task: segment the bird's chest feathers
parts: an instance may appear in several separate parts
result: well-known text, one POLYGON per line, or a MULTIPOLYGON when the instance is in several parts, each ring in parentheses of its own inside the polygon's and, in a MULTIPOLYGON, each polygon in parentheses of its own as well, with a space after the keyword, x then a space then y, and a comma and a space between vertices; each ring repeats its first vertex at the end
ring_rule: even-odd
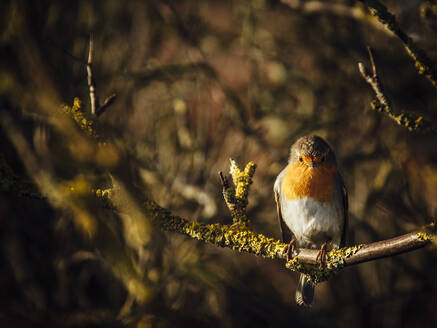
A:
POLYGON ((334 175, 337 169, 332 165, 321 165, 311 169, 308 165, 297 162, 296 164, 290 165, 288 166, 287 171, 283 179, 282 190, 286 199, 291 200, 307 197, 319 202, 327 202, 331 200, 334 194, 335 186, 334 175))

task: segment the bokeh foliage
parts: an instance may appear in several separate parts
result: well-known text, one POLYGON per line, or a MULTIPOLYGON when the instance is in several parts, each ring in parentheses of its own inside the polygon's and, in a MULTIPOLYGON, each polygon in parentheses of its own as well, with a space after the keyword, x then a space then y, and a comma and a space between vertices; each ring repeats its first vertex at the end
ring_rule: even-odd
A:
MULTIPOLYGON (((335 149, 350 196, 350 244, 376 241, 407 232, 427 223, 437 210, 437 137, 432 134, 416 134, 400 127, 379 112, 370 109, 373 92, 358 73, 357 62, 368 62, 366 46, 374 47, 379 75, 395 107, 422 115, 437 122, 435 88, 417 72, 399 40, 384 29, 360 2, 350 1, 164 1, 2 1, 0 37, 0 116, 2 188, 0 202, 0 251, 1 326, 115 326, 154 327, 195 326, 278 327, 283 325, 358 327, 435 325, 436 250, 427 249, 346 269, 338 277, 317 287, 315 304, 310 312, 298 310, 292 301, 297 279, 279 263, 221 249, 153 228, 141 205, 147 196, 181 216, 205 222, 230 223, 231 218, 224 203, 217 171, 227 171, 230 156, 242 164, 254 160, 257 170, 249 198, 248 216, 255 231, 279 238, 273 194, 273 181, 287 161, 289 145, 300 135, 315 133, 325 137, 335 149), (118 100, 98 118, 90 116, 86 68, 89 34, 93 30, 95 38, 94 71, 100 99, 116 91, 118 100), (120 193, 115 212, 107 203, 95 200, 114 184, 120 193)), ((384 1, 402 27, 435 63, 437 56, 436 4, 432 1, 384 1)))

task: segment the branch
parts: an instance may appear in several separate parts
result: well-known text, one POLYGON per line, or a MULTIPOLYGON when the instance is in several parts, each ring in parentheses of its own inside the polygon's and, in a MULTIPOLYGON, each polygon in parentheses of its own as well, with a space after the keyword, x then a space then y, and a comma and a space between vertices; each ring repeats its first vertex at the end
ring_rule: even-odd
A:
POLYGON ((341 3, 331 2, 312 0, 280 0, 280 2, 289 8, 293 10, 297 10, 303 13, 310 14, 326 14, 335 15, 339 17, 344 17, 351 18, 366 24, 387 34, 392 37, 393 35, 390 31, 386 29, 380 24, 373 20, 368 17, 369 13, 359 6, 353 6, 341 3))
MULTIPOLYGON (((232 187, 227 179, 219 172, 222 183, 225 201, 233 216, 234 223, 230 225, 214 224, 206 224, 188 220, 174 215, 151 200, 145 203, 146 209, 153 221, 165 231, 178 232, 195 239, 210 243, 221 247, 225 247, 267 258, 287 261, 287 257, 284 251, 288 245, 276 239, 254 232, 247 227, 248 220, 245 211, 247 204, 248 189, 255 171, 255 164, 251 162, 247 164, 245 170, 241 171, 233 160, 231 160, 231 172, 236 188, 232 187)), ((390 239, 369 244, 362 244, 333 250, 327 253, 326 260, 322 268, 317 262, 318 250, 308 249, 299 249, 293 258, 285 264, 288 269, 309 275, 314 282, 320 282, 328 279, 340 271, 344 267, 404 253, 424 247, 432 242, 432 234, 436 228, 434 222, 422 230, 390 239)))
POLYGON ((382 83, 377 73, 372 47, 368 47, 368 51, 372 69, 372 74, 369 73, 363 63, 359 62, 358 65, 359 70, 365 81, 371 86, 375 93, 376 99, 371 104, 372 109, 377 110, 380 112, 384 112, 387 116, 396 122, 397 124, 407 128, 411 131, 418 131, 422 132, 437 131, 437 129, 427 120, 422 116, 414 113, 403 111, 397 114, 394 109, 391 102, 384 92, 382 83))
MULTIPOLYGON (((181 233, 191 238, 210 243, 219 247, 223 247, 272 259, 278 259, 286 261, 286 255, 283 250, 288 246, 280 241, 252 231, 243 223, 237 222, 231 225, 207 224, 187 220, 172 214, 152 201, 146 202, 146 208, 156 224, 166 231, 181 233)), ((314 282, 319 282, 327 280, 345 267, 413 251, 431 244, 432 234, 425 230, 410 233, 390 239, 373 243, 353 246, 331 251, 327 253, 325 265, 321 268, 317 261, 318 250, 300 248, 290 261, 285 264, 288 269, 310 275, 314 282)), ((434 231, 435 227, 434 223, 427 227, 434 231)))
POLYGON ((424 75, 431 83, 437 89, 437 77, 430 60, 424 51, 416 45, 416 44, 400 27, 395 16, 388 11, 386 7, 377 0, 358 0, 365 4, 369 8, 371 15, 375 16, 383 25, 387 29, 399 38, 403 43, 408 55, 414 60, 414 63, 418 73, 424 75))
POLYGON ((91 32, 89 43, 89 49, 87 65, 87 79, 89 88, 91 108, 91 114, 99 116, 115 101, 116 97, 115 92, 106 98, 101 106, 98 98, 96 94, 96 85, 94 77, 92 68, 93 58, 94 46, 93 35, 91 32))
POLYGON ((390 100, 385 96, 383 89, 382 83, 381 83, 377 74, 374 58, 372 47, 368 47, 369 58, 371 63, 372 71, 372 75, 369 74, 363 63, 359 62, 358 64, 359 70, 366 82, 370 84, 376 95, 377 99, 381 105, 386 106, 384 107, 390 108, 391 104, 390 100))

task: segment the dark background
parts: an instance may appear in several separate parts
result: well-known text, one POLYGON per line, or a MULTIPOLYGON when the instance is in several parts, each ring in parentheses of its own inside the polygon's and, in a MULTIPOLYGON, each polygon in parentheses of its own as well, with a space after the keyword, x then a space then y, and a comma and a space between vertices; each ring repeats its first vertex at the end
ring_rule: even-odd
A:
MULTIPOLYGON (((374 47, 377 69, 395 108, 421 113, 436 122, 436 91, 424 77, 418 75, 400 40, 392 35, 356 1, 289 1, 289 5, 276 1, 2 1, 0 5, 0 130, 2 187, 0 194, 0 327, 282 327, 403 327, 436 326, 436 252, 434 246, 404 255, 347 268, 334 279, 317 287, 315 305, 309 310, 298 309, 293 302, 297 275, 287 271, 282 263, 212 246, 152 227, 141 209, 141 199, 147 195, 180 216, 209 223, 230 223, 230 216, 222 199, 217 170, 228 171, 230 157, 242 165, 253 160, 258 166, 250 193, 248 213, 257 232, 280 238, 272 189, 276 176, 286 164, 290 145, 301 135, 318 134, 327 139, 336 151, 349 195, 350 213, 349 244, 381 240, 417 229, 435 217, 437 206, 437 136, 411 133, 380 113, 370 110, 373 92, 358 72, 357 62, 369 64, 366 46, 374 47), (100 100, 115 91, 119 98, 97 121, 100 140, 87 137, 61 108, 62 103, 71 106, 77 96, 87 114, 90 107, 85 65, 90 31, 95 38, 94 71, 100 100), (86 192, 109 184, 112 175, 126 192, 120 203, 126 208, 118 214, 94 202, 86 192)), ((433 1, 384 1, 404 29, 428 54, 433 63, 437 60, 437 8, 433 1)))

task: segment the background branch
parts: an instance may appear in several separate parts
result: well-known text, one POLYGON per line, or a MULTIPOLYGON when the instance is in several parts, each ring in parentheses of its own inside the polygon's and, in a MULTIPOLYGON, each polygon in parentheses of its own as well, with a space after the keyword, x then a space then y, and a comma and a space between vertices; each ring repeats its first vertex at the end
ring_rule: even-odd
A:
POLYGON ((385 94, 382 83, 377 73, 372 47, 368 47, 369 58, 371 63, 372 73, 369 73, 363 63, 359 62, 358 67, 361 74, 365 81, 371 86, 375 93, 376 99, 371 104, 372 109, 377 110, 384 113, 398 124, 409 129, 411 131, 419 131, 423 132, 436 131, 436 128, 426 119, 422 116, 417 114, 405 111, 398 113, 396 113, 389 98, 385 94))
POLYGON ((89 89, 91 108, 91 114, 99 116, 114 102, 116 98, 116 94, 114 93, 108 96, 104 101, 102 105, 100 105, 99 99, 96 93, 96 85, 92 67, 93 63, 94 48, 94 44, 93 33, 90 33, 89 46, 88 58, 87 65, 87 78, 89 89))
POLYGON ((371 14, 377 18, 383 25, 387 29, 397 36, 403 43, 408 55, 414 60, 414 63, 418 73, 424 75, 431 83, 437 89, 437 79, 435 71, 433 69, 432 64, 429 58, 423 50, 417 46, 415 42, 401 29, 394 15, 390 13, 384 5, 377 0, 358 0, 365 4, 369 9, 371 14))

